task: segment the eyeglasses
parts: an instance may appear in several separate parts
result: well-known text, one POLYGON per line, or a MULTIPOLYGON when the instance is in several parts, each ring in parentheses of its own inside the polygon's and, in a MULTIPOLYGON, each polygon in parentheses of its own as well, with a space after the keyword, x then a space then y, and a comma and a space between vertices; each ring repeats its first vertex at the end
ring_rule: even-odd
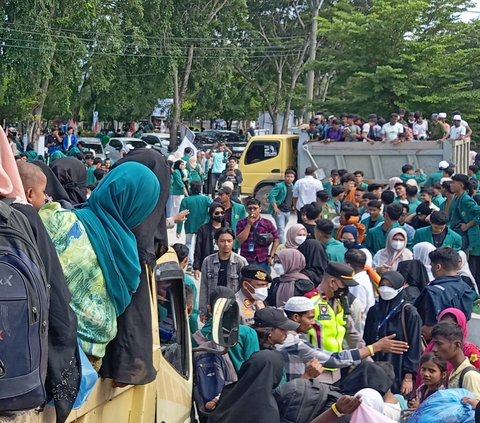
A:
POLYGON ((213 215, 216 216, 225 215, 225 212, 221 211, 223 212, 214 212, 213 215))
POLYGON ((258 207, 248 207, 247 210, 250 211, 254 211, 258 210, 258 207))

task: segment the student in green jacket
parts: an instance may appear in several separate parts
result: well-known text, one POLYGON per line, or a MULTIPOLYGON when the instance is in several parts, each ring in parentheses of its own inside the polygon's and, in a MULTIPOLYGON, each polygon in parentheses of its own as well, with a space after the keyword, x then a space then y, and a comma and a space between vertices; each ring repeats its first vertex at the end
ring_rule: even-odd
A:
MULTIPOLYGON (((331 196, 327 203, 329 214, 328 220, 332 220, 335 217, 340 216, 341 210, 341 204, 345 196, 346 188, 342 185, 336 185, 332 187, 331 196)), ((327 218, 323 215, 322 213, 322 218, 327 218)))
POLYGON ((364 181, 363 183, 364 172, 360 170, 358 170, 354 172, 355 180, 356 180, 355 185, 356 188, 360 188, 358 187, 364 188, 368 188, 368 183, 367 185, 364 181))
POLYGON ((423 228, 417 229, 414 237, 413 244, 415 245, 421 242, 428 242, 435 246, 435 248, 446 247, 451 247, 458 251, 462 248, 462 237, 451 229, 447 227, 448 219, 447 213, 440 211, 435 211, 430 216, 431 225, 423 228))
POLYGON ((170 216, 176 216, 179 212, 180 205, 183 198, 188 195, 186 184, 188 180, 184 175, 185 163, 181 160, 179 160, 174 163, 174 169, 171 180, 171 185, 172 205, 170 213, 170 216))
POLYGON ((409 202, 409 209, 408 213, 411 214, 416 214, 416 210, 417 208, 421 203, 421 202, 418 198, 418 190, 417 186, 415 186, 407 185, 406 190, 407 195, 407 199, 409 202))
POLYGON ((332 196, 332 187, 335 186, 340 185, 340 178, 339 171, 336 169, 332 169, 331 172, 330 177, 328 181, 323 182, 323 188, 328 191, 330 196, 332 196))
POLYGON ((426 174, 422 172, 424 171, 421 169, 418 170, 419 175, 418 176, 414 175, 414 166, 409 164, 405 164, 407 165, 402 166, 402 172, 403 172, 399 177, 402 181, 402 182, 406 183, 409 179, 414 179, 417 183, 418 184, 425 181, 426 179, 426 174))
POLYGON ((385 248, 388 235, 393 228, 398 228, 401 226, 398 222, 403 213, 403 206, 399 203, 391 203, 386 208, 383 214, 384 219, 384 223, 375 227, 369 231, 366 241, 363 243, 370 251, 374 255, 380 250, 385 248))
POLYGON ((450 167, 450 165, 448 161, 442 160, 439 164, 438 166, 439 170, 431 175, 425 183, 423 188, 427 188, 436 182, 440 183, 441 180, 444 176, 443 171, 449 167, 450 167))
MULTIPOLYGON (((253 353, 260 350, 260 348, 257 334, 251 327, 239 324, 239 336, 238 343, 233 347, 229 349, 228 353, 233 364, 237 372, 239 371, 243 363, 248 360, 253 353)), ((217 286, 212 291, 210 295, 208 309, 211 315, 215 303, 217 299, 224 298, 235 300, 235 293, 229 288, 221 286, 217 286)), ((212 340, 212 321, 208 320, 203 327, 192 336, 192 348, 198 347, 199 343, 196 341, 202 338, 206 338, 206 340, 212 340)))
POLYGON ((179 221, 177 224, 177 230, 176 237, 180 238, 183 227, 185 224, 185 232, 186 236, 185 241, 185 245, 189 248, 190 252, 188 259, 188 265, 192 265, 195 243, 194 235, 198 232, 198 228, 209 220, 208 210, 212 201, 210 197, 201 194, 202 184, 200 181, 192 181, 190 184, 190 195, 182 199, 181 202, 179 212, 186 210, 192 211, 185 222, 179 221))
POLYGON ((279 237, 280 244, 285 244, 285 229, 289 221, 291 212, 293 208, 293 191, 295 186, 293 182, 294 182, 296 174, 294 170, 289 169, 285 171, 285 180, 275 185, 270 192, 268 199, 270 205, 268 211, 274 219, 279 237))
POLYGON ((332 235, 334 226, 333 222, 329 220, 324 219, 320 219, 316 221, 315 234, 315 238, 319 241, 324 245, 329 261, 344 262, 344 258, 346 250, 342 242, 335 240, 332 235))
POLYGON ((103 161, 100 157, 95 157, 93 162, 93 166, 90 167, 87 172, 87 185, 95 184, 97 181, 96 176, 95 178, 94 172, 95 170, 101 168, 102 163, 103 165, 103 161))
MULTIPOLYGON (((245 208, 242 204, 231 201, 231 197, 232 191, 229 187, 223 187, 218 190, 218 197, 221 203, 225 208, 225 220, 234 231, 237 226, 238 221, 242 219, 247 217, 247 212, 245 208)), ((240 247, 240 242, 236 239, 235 240, 233 249, 236 250, 240 247)))
POLYGON ((433 183, 430 188, 432 188, 434 192, 434 195, 432 199, 432 203, 438 207, 439 209, 446 200, 442 194, 442 187, 440 183, 433 183))
MULTIPOLYGON (((366 209, 370 216, 362 220, 361 222, 365 227, 365 239, 367 239, 370 231, 377 226, 382 222, 384 222, 384 218, 381 214, 382 206, 382 202, 379 200, 371 200, 368 204, 366 209)), ((365 240, 364 243, 365 245, 365 240)))

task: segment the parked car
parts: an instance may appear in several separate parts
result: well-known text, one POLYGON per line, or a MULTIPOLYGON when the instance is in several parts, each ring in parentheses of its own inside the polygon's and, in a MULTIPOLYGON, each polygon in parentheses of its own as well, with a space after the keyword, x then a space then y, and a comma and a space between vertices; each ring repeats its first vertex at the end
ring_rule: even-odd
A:
POLYGON ((206 130, 202 132, 196 132, 195 135, 194 146, 202 151, 207 151, 211 149, 215 142, 225 142, 228 147, 232 152, 233 156, 239 158, 243 152, 247 144, 247 142, 241 139, 239 135, 235 131, 225 130, 206 130))
POLYGON ((152 147, 160 151, 163 155, 168 156, 168 148, 170 144, 170 135, 163 133, 145 133, 139 138, 144 141, 152 147))
POLYGON ((115 161, 115 162, 121 159, 121 149, 127 146, 132 149, 141 148, 152 148, 151 146, 141 139, 124 137, 118 137, 116 138, 111 138, 109 142, 105 145, 105 153, 107 157, 115 161))
POLYGON ((103 145, 102 146, 101 140, 95 137, 79 137, 77 141, 81 141, 85 143, 85 147, 94 152, 95 157, 100 157, 103 161, 106 157, 103 145))

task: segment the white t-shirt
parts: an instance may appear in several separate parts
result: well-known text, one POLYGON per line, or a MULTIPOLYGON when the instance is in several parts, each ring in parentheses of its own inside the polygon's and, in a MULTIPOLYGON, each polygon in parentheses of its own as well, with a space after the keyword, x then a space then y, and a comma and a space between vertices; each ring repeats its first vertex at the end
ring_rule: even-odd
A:
POLYGON ((389 122, 382 126, 381 134, 385 134, 386 141, 392 141, 398 138, 398 134, 404 132, 404 130, 403 126, 399 123, 395 123, 395 125, 391 125, 390 122, 389 122))
POLYGON ((461 126, 466 128, 468 126, 468 122, 462 119, 461 122, 461 126))
POLYGON ((428 123, 425 119, 423 123, 415 122, 412 129, 414 136, 415 139, 426 139, 427 137, 428 123))
POLYGON ((457 127, 453 125, 452 125, 450 129, 450 131, 449 138, 452 139, 456 140, 457 139, 461 136, 464 135, 466 135, 466 128, 465 126, 461 126, 457 127))
POLYGON ((349 287, 349 291, 357 298, 360 303, 363 314, 362 325, 364 327, 367 314, 370 308, 375 305, 375 300, 373 288, 373 285, 366 271, 361 272, 356 274, 352 277, 358 284, 357 286, 349 287))

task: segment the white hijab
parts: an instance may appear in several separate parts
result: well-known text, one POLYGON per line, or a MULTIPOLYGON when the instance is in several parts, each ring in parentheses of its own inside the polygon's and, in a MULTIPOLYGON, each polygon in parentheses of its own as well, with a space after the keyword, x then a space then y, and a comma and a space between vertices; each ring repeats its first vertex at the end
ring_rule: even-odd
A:
POLYGON ((382 414, 384 413, 385 404, 381 394, 377 391, 371 388, 364 388, 356 393, 355 396, 356 397, 360 395, 364 404, 365 404, 382 414))
POLYGON ((436 249, 431 243, 427 242, 420 242, 413 247, 413 253, 414 259, 421 261, 424 265, 427 271, 430 281, 432 281, 436 278, 433 275, 431 268, 431 262, 429 257, 429 253, 436 250, 436 249))
POLYGON ((471 272, 466 255, 464 251, 459 251, 459 255, 461 259, 461 265, 458 271, 458 275, 468 277, 471 281, 478 295, 478 288, 473 275, 471 272))

